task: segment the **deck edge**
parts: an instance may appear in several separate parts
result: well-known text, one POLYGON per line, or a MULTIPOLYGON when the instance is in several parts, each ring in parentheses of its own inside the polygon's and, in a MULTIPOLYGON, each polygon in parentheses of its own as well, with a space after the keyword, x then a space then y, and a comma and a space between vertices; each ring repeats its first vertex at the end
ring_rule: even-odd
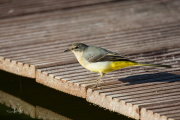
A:
POLYGON ((167 118, 166 116, 164 116, 157 113, 152 112, 154 111, 148 110, 145 108, 141 108, 140 113, 140 119, 143 120, 175 120, 171 118, 167 118))
POLYGON ((23 76, 25 77, 34 78, 36 77, 35 74, 36 69, 35 66, 27 64, 25 64, 21 62, 14 61, 9 59, 5 59, 4 57, 0 57, 0 69, 8 72, 23 76))
POLYGON ((46 72, 42 72, 41 70, 37 69, 36 72, 36 82, 55 89, 69 94, 79 97, 86 98, 86 87, 84 87, 78 84, 76 84, 72 82, 70 82, 66 80, 58 78, 56 78, 52 75, 47 74, 46 72))
POLYGON ((95 104, 106 109, 108 109, 114 112, 116 112, 124 115, 135 119, 140 119, 139 116, 139 107, 136 105, 132 105, 131 103, 127 103, 124 101, 119 100, 115 98, 109 97, 111 96, 106 96, 96 91, 93 91, 93 90, 89 88, 87 91, 87 95, 86 99, 87 101, 95 104))

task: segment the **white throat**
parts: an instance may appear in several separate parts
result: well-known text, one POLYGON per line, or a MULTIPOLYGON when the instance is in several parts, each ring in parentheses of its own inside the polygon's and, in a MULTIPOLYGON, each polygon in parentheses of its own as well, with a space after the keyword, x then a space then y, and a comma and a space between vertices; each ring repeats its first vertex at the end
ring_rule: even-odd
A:
POLYGON ((76 57, 79 62, 82 60, 82 56, 83 52, 76 52, 72 51, 76 57))

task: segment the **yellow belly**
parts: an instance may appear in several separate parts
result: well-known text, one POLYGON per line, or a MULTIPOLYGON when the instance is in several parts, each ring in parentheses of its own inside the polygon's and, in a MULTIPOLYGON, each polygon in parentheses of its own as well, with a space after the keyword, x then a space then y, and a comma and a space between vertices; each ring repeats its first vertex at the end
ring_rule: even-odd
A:
POLYGON ((138 64, 133 62, 127 61, 112 61, 112 62, 110 61, 108 62, 99 62, 86 64, 85 66, 83 65, 85 68, 93 72, 97 72, 97 73, 101 72, 106 73, 119 69, 126 67, 137 65, 138 64))
POLYGON ((131 66, 137 65, 137 63, 129 61, 114 61, 116 62, 111 62, 110 68, 108 72, 108 70, 106 70, 106 73, 109 72, 119 69, 131 66))

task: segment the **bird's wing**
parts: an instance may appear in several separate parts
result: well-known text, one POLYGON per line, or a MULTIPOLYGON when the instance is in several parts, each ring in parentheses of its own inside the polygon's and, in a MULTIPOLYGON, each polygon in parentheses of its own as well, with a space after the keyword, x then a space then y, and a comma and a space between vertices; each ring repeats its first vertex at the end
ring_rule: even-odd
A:
POLYGON ((110 61, 132 61, 127 58, 117 53, 109 51, 104 49, 103 53, 102 51, 93 55, 90 55, 92 56, 87 59, 89 63, 90 62, 95 62, 110 61))
POLYGON ((125 57, 120 54, 114 52, 108 51, 108 53, 98 60, 99 62, 102 61, 132 61, 130 60, 129 59, 125 57))

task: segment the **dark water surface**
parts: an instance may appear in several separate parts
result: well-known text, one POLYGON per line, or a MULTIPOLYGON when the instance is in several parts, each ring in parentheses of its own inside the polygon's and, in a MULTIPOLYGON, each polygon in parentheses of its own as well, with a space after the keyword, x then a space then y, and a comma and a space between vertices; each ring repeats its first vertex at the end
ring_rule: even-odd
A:
MULTIPOLYGON (((21 99, 22 100, 34 106, 39 106, 46 109, 54 112, 67 118, 77 120, 133 120, 117 113, 106 110, 103 108, 98 107, 100 106, 96 106, 91 103, 87 102, 85 99, 73 96, 50 88, 35 82, 35 79, 32 79, 16 75, 2 71, 0 71, 0 90, 11 95, 21 99)), ((3 104, 0 104, 0 120, 30 120, 34 118, 32 118, 22 113, 21 115, 18 111, 12 112, 14 111, 12 108, 8 107, 3 104)))

